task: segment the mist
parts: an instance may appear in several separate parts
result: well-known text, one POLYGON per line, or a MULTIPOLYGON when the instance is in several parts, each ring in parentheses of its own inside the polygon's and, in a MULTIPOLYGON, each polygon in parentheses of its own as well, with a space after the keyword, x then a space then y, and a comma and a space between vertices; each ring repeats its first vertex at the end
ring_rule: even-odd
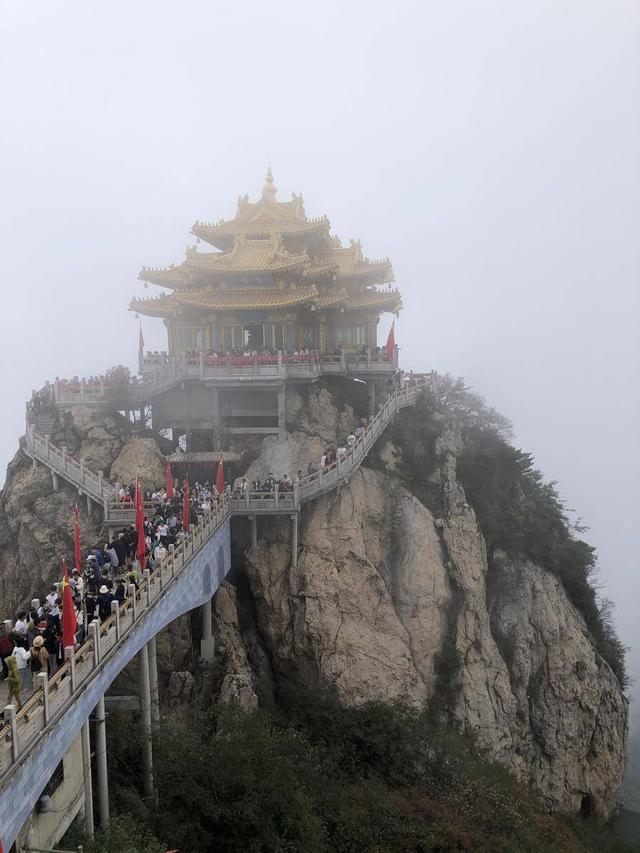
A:
MULTIPOLYGON (((1 478, 24 430, 24 401, 49 378, 102 373, 115 362, 136 366, 138 324, 127 308, 130 297, 161 292, 136 280, 140 267, 181 263, 192 222, 232 216, 238 193, 258 197, 270 163, 281 200, 302 192, 309 217, 327 214, 341 239, 360 238, 369 258, 391 257, 405 307, 395 327, 403 368, 458 374, 513 421, 517 445, 535 454, 536 462, 589 529, 584 538, 598 548, 602 594, 614 599, 621 638, 631 647, 630 675, 640 679, 636 486, 640 478, 638 435, 640 220, 640 27, 636 2, 407 2, 327 2, 320 7, 290 2, 137 2, 0 4, 1 222, 3 256, 0 361, 2 372, 1 478)), ((162 321, 143 320, 147 348, 167 348, 162 321)))

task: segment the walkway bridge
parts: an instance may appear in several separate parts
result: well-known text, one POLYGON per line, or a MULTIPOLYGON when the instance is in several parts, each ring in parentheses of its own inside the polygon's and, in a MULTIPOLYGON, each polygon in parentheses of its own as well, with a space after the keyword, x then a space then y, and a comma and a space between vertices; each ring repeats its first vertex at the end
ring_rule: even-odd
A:
MULTIPOLYGON (((104 744, 104 695, 116 676, 138 654, 140 663, 142 724, 149 733, 146 778, 151 788, 151 694, 157 696, 157 672, 155 668, 155 636, 175 618, 198 607, 203 607, 203 659, 213 655, 210 600, 230 569, 230 519, 235 516, 248 516, 252 523, 252 544, 257 543, 257 516, 287 513, 292 519, 292 567, 298 564, 298 518, 301 505, 346 484, 400 408, 415 405, 420 389, 429 381, 421 377, 390 395, 352 448, 327 469, 302 479, 290 492, 250 493, 240 497, 224 493, 208 515, 200 518, 186 541, 173 548, 151 573, 147 571, 137 590, 132 584, 122 605, 114 603, 112 616, 101 624, 97 619, 89 625, 89 638, 77 650, 66 649, 66 662, 49 680, 45 674, 35 675, 36 689, 18 712, 12 704, 4 709, 4 722, 0 730, 0 839, 7 850, 13 844, 52 774, 78 734, 82 732, 86 810, 92 814, 91 773, 88 719, 94 708, 102 709, 96 716, 102 724, 98 732, 97 764, 102 823, 108 820, 108 797, 106 793, 106 748, 104 744)), ((120 525, 133 522, 133 513, 117 504, 115 487, 27 426, 25 452, 51 470, 53 477, 63 478, 105 509, 105 523, 120 525)))

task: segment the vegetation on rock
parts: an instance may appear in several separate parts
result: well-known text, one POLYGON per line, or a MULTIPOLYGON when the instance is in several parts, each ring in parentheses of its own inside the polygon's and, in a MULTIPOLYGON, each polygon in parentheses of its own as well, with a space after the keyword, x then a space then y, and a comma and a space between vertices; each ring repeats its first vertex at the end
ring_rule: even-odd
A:
POLYGON ((437 480, 432 476, 435 465, 437 440, 451 427, 460 438, 461 444, 457 451, 457 475, 474 510, 486 542, 490 570, 493 556, 497 549, 531 560, 560 579, 571 601, 582 614, 594 640, 597 650, 613 669, 622 688, 628 687, 624 647, 617 636, 613 622, 611 602, 597 596, 595 549, 575 535, 584 529, 572 524, 555 482, 547 482, 541 472, 535 468, 533 456, 511 445, 511 424, 467 387, 463 380, 444 377, 435 387, 424 392, 415 411, 407 412, 395 426, 395 440, 402 449, 405 462, 405 477, 415 494, 428 506, 439 512, 442 498, 437 480))
MULTIPOLYGON (((309 853, 384 853, 394 851, 529 851, 575 853, 621 851, 625 848, 608 829, 586 822, 570 821, 547 814, 542 802, 498 765, 491 764, 477 754, 473 740, 449 729, 438 728, 424 715, 397 705, 372 704, 359 708, 343 708, 330 695, 295 692, 280 696, 279 706, 248 712, 233 706, 168 720, 155 739, 154 753, 158 808, 134 826, 116 821, 111 840, 100 838, 88 849, 100 853, 111 851, 157 850, 152 833, 169 847, 196 853, 212 850, 230 853, 253 851, 309 853), (130 826, 130 835, 141 847, 122 837, 123 827, 130 826)), ((111 761, 117 768, 117 785, 130 785, 138 778, 129 762, 111 761)))

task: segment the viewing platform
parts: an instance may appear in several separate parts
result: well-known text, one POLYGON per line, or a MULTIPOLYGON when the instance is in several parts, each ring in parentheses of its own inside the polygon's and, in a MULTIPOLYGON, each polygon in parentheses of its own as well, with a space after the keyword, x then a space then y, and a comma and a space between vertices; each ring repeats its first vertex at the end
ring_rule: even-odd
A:
POLYGON ((256 384, 264 385, 277 384, 287 381, 315 381, 322 376, 352 376, 356 378, 381 378, 394 375, 398 369, 398 350, 392 354, 372 352, 369 348, 365 353, 343 353, 339 355, 287 355, 229 356, 217 357, 204 352, 172 358, 163 353, 150 354, 143 360, 141 378, 133 377, 128 384, 110 382, 104 377, 85 379, 57 379, 48 385, 54 403, 61 409, 78 405, 103 406, 125 401, 132 407, 139 406, 155 396, 186 380, 221 386, 256 384))

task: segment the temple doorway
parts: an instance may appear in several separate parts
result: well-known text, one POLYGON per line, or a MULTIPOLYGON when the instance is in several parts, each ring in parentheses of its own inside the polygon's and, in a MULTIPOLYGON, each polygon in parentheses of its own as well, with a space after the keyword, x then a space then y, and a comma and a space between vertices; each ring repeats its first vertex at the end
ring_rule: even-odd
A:
POLYGON ((261 352, 264 347, 264 336, 262 324, 253 324, 251 325, 244 325, 243 328, 244 344, 245 350, 261 352))

